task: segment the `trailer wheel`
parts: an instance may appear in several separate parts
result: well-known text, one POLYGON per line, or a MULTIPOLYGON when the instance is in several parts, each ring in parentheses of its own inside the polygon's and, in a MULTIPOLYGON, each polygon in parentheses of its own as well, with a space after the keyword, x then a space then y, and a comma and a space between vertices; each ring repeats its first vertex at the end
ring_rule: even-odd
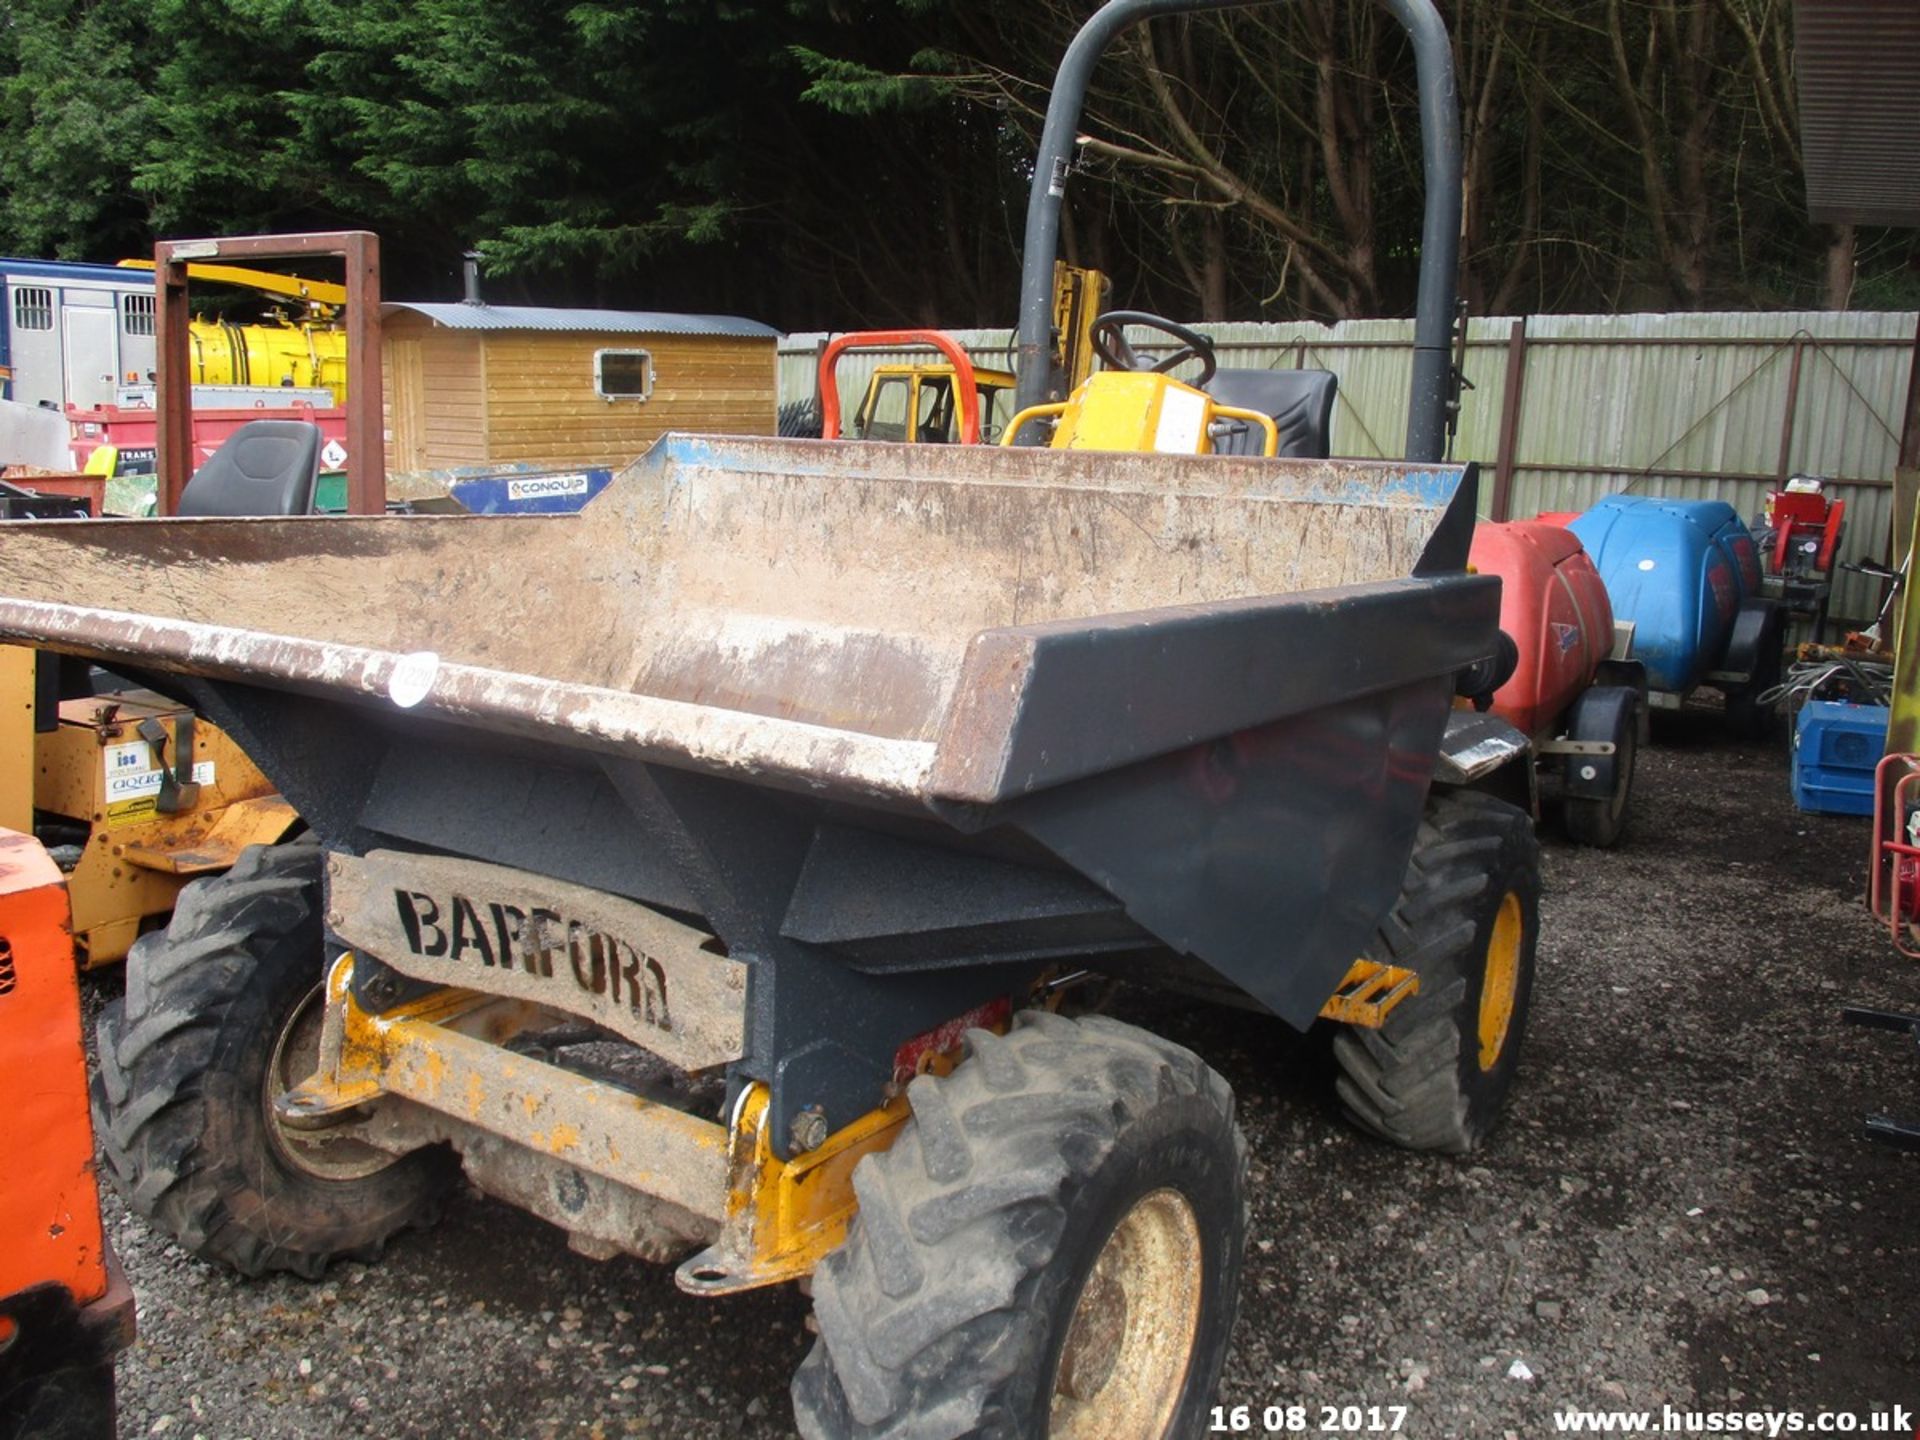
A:
POLYGON ((1726 724, 1737 738, 1756 741, 1768 739, 1778 726, 1779 714, 1775 705, 1760 705, 1757 698, 1780 685, 1782 670, 1783 626, 1778 608, 1770 602, 1749 602, 1736 618, 1734 634, 1729 644, 1730 654, 1746 655, 1751 674, 1746 682, 1724 689, 1726 724), (1759 632, 1748 655, 1745 642, 1749 623, 1759 632))
POLYGON ((1339 1067, 1338 1093, 1349 1115, 1366 1131, 1409 1149, 1460 1154, 1470 1151, 1495 1124, 1513 1079, 1525 1031, 1534 977, 1539 895, 1538 846, 1528 816, 1507 804, 1473 792, 1450 792, 1430 798, 1399 899, 1377 932, 1367 957, 1413 969, 1420 977, 1419 993, 1392 1012, 1381 1029, 1343 1029, 1332 1042, 1339 1067))
POLYGON ((853 1178, 861 1209, 850 1237, 814 1274, 814 1300, 820 1338, 792 1381, 796 1419, 808 1440, 946 1439, 980 1434, 1030 1440, 1169 1440, 1203 1431, 1233 1325, 1246 1228, 1246 1152, 1227 1083, 1189 1051, 1114 1020, 1027 1012, 1007 1036, 971 1031, 970 1057, 945 1079, 923 1074, 908 1090, 914 1116, 890 1151, 863 1158, 853 1178))
POLYGON ((168 928, 141 938, 128 955, 126 999, 109 1004, 97 1027, 100 1067, 92 1087, 95 1127, 108 1169, 132 1209, 193 1253, 252 1275, 283 1269, 314 1279, 336 1258, 372 1259, 398 1230, 429 1220, 455 1171, 445 1151, 421 1151, 398 1160, 361 1142, 284 1129, 269 1107, 273 1095, 311 1071, 318 1046, 322 941, 318 910, 322 852, 308 840, 248 848, 228 873, 195 881, 182 891, 168 928))
MULTIPOLYGON (((1626 830, 1637 751, 1641 707, 1636 692, 1620 687, 1595 687, 1583 694, 1572 718, 1571 739, 1609 741, 1616 747, 1613 759, 1613 790, 1606 796, 1565 795, 1562 800, 1561 821, 1568 838, 1575 843, 1604 849, 1617 844, 1626 830)), ((1566 765, 1579 764, 1578 757, 1564 756, 1566 765)))
POLYGON ((1754 741, 1768 740, 1778 728, 1779 714, 1776 705, 1760 705, 1758 696, 1779 686, 1782 673, 1782 662, 1776 634, 1770 638, 1764 654, 1756 662, 1752 678, 1744 684, 1727 690, 1725 694, 1725 711, 1728 728, 1737 738, 1754 741))

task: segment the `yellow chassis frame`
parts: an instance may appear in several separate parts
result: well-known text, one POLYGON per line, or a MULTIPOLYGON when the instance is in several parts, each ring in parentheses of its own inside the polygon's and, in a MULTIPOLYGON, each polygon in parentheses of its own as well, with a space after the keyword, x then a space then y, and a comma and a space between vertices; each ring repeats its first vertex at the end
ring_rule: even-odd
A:
MULTIPOLYGON (((723 1294, 804 1278, 843 1241, 859 1206, 852 1178, 860 1157, 890 1147, 910 1113, 902 1093, 802 1153, 784 1161, 772 1149, 767 1087, 755 1081, 738 1092, 724 1125, 504 1048, 514 1035, 552 1021, 551 1013, 520 1001, 446 988, 377 1015, 362 1009, 351 994, 352 955, 337 960, 328 977, 317 1072, 273 1102, 282 1123, 305 1130, 351 1123, 361 1108, 390 1097, 414 1104, 626 1190, 675 1206, 710 1227, 712 1242, 679 1266, 675 1282, 688 1293, 723 1294)), ((1357 960, 1321 1015, 1346 1024, 1375 1026, 1418 989, 1418 977, 1405 969, 1357 960)), ((936 1067, 952 1057, 929 1057, 936 1067)))

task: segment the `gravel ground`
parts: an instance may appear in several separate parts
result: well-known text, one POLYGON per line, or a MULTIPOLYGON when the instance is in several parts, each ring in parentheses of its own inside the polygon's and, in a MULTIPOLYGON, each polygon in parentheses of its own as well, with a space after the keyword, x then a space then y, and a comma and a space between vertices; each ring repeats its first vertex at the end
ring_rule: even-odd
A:
MULTIPOLYGON (((1404 1156, 1356 1135, 1337 1117, 1321 1047, 1288 1039, 1271 1021, 1155 999, 1120 1006, 1200 1051, 1234 1083, 1254 1158, 1254 1222, 1240 1320, 1220 1399, 1254 1408, 1302 1404, 1313 1429, 1324 1405, 1407 1406, 1403 1435, 1543 1436, 1564 1408, 1747 1410, 1920 1408, 1920 1347, 1911 1302, 1920 1289, 1920 1218, 1912 1201, 1916 1159, 1857 1139, 1863 1108, 1920 1116, 1920 1063, 1898 1037, 1838 1025, 1843 999, 1920 1009, 1920 966, 1897 956, 1862 909, 1869 823, 1795 812, 1777 750, 1729 744, 1707 716, 1666 717, 1642 761, 1632 832, 1617 853, 1584 852, 1547 840, 1541 969, 1525 1063, 1506 1124, 1467 1161, 1404 1156)), ((469 1193, 429 1232, 402 1237, 378 1266, 339 1266, 324 1282, 244 1281, 186 1256, 107 1196, 109 1228, 139 1298, 140 1342, 121 1359, 122 1435, 200 1436, 788 1436, 787 1378, 807 1348, 805 1301, 789 1290, 715 1302, 680 1296, 664 1268, 574 1257, 554 1229, 469 1193)), ((113 976, 89 982, 91 1011, 119 985, 113 976)))

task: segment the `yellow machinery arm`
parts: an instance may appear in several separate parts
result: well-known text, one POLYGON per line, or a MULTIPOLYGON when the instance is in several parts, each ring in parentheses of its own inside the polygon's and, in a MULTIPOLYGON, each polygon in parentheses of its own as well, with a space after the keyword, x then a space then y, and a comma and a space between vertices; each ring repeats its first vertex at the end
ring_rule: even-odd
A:
MULTIPOLYGON (((345 305, 347 292, 343 285, 229 265, 192 263, 186 268, 191 279, 228 284, 335 308, 345 305)), ((117 263, 122 268, 152 270, 155 263, 150 259, 123 259, 117 263)))
POLYGON ((1063 261, 1055 261, 1053 298, 1054 362, 1061 374, 1063 391, 1069 394, 1092 374, 1095 356, 1090 335, 1095 321, 1106 308, 1112 282, 1097 269, 1074 267, 1063 261))

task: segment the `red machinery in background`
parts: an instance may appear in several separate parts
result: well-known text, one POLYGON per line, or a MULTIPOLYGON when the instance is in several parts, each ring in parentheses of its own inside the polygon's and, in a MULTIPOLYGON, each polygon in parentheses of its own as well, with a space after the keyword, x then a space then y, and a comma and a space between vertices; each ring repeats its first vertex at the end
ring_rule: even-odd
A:
POLYGON ((61 872, 33 837, 0 828, 0 1096, 0 1152, 7 1156, 8 1177, 0 1189, 0 1435, 46 1437, 50 1440, 109 1440, 115 1433, 114 1356, 134 1338, 134 1300, 106 1241, 100 1212, 67 893, 61 872))
POLYGON ((1846 502, 1827 496, 1824 480, 1809 476, 1793 476, 1782 488, 1768 493, 1758 529, 1763 569, 1763 593, 1778 599, 1785 610, 1808 617, 1812 630, 1805 638, 1818 642, 1826 616, 1845 519, 1846 502))
POLYGON ((1492 693, 1491 710, 1530 738, 1546 799, 1558 806, 1564 830, 1577 843, 1611 847, 1625 830, 1637 749, 1648 721, 1646 668, 1616 651, 1615 623, 1605 584, 1577 536, 1559 525, 1536 520, 1476 524, 1469 560, 1473 570, 1502 578, 1500 628, 1517 649, 1512 674, 1492 693))

